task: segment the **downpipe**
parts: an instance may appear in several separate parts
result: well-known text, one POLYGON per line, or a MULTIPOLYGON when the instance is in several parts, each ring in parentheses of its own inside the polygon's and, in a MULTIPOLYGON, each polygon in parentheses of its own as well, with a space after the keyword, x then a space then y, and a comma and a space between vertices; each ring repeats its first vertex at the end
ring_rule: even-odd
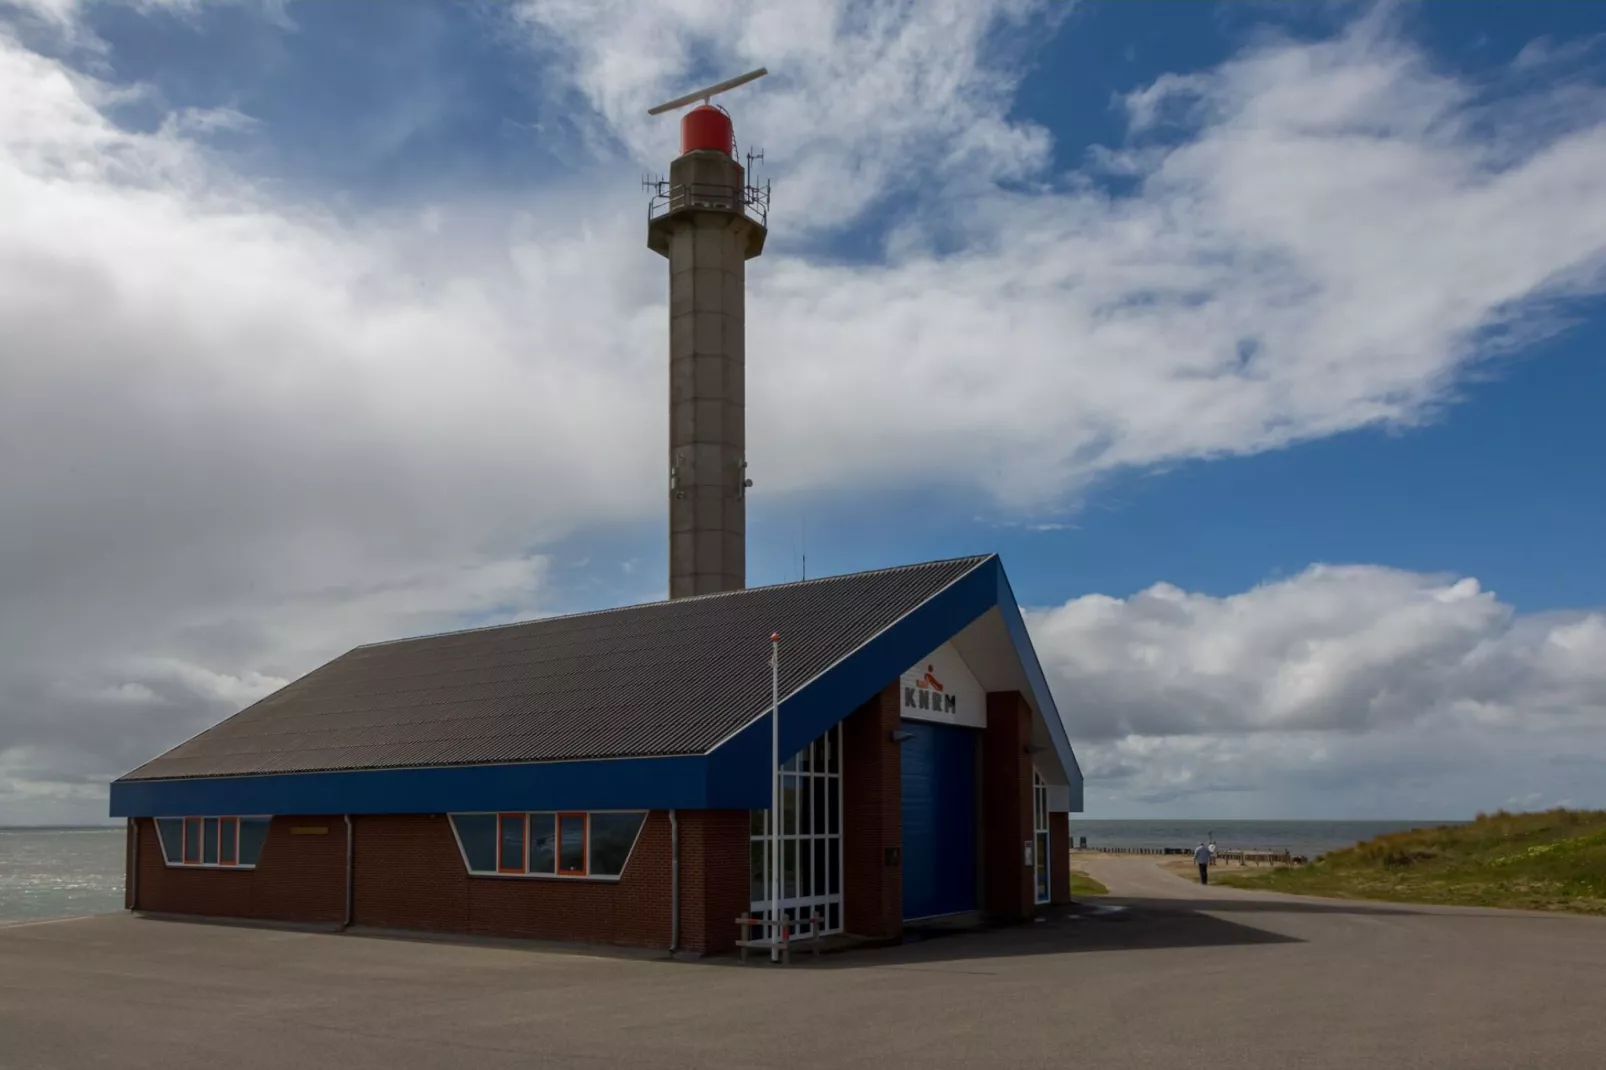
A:
POLYGON ((353 922, 354 909, 354 828, 351 815, 347 813, 344 817, 346 828, 346 877, 344 921, 341 926, 342 930, 349 929, 353 922))
POLYGON ((128 910, 138 911, 139 851, 140 828, 137 818, 128 818, 128 826, 130 831, 128 887, 128 910))
POLYGON ((671 834, 671 930, 669 951, 673 955, 678 949, 680 915, 679 894, 680 872, 680 857, 678 835, 678 817, 675 808, 668 811, 671 834))

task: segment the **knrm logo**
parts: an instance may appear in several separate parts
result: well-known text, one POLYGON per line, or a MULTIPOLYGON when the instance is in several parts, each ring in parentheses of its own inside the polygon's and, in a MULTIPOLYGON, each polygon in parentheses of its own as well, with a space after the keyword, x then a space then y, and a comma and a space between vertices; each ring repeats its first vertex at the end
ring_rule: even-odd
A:
POLYGON ((903 706, 907 709, 928 710, 948 714, 955 714, 957 709, 957 697, 945 691, 944 687, 934 674, 933 666, 928 664, 926 672, 911 685, 904 685, 903 690, 903 706))

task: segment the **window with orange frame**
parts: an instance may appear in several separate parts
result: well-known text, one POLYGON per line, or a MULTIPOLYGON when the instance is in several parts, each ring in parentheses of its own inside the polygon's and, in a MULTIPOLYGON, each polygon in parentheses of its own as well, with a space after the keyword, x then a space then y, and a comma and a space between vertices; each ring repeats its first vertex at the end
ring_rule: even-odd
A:
POLYGON ((541 811, 533 812, 452 813, 451 822, 467 871, 473 875, 614 880, 621 878, 647 818, 646 811, 541 811))
POLYGON ((169 866, 207 868, 248 869, 257 866, 271 819, 265 816, 229 816, 161 817, 155 821, 165 863, 169 866))

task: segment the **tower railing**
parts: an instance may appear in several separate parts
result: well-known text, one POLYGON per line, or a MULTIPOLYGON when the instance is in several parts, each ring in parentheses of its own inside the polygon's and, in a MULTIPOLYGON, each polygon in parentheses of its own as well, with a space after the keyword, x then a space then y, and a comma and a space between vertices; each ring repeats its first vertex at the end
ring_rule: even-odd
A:
POLYGON ((769 186, 709 184, 671 184, 666 181, 648 182, 648 187, 655 191, 648 204, 648 221, 677 211, 702 208, 727 211, 740 211, 766 227, 770 197, 769 186))

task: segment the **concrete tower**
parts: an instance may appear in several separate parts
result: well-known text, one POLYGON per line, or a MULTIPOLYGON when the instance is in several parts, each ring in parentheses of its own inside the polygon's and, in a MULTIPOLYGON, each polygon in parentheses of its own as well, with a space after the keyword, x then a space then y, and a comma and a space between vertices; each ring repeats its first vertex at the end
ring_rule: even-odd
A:
POLYGON ((761 75, 762 70, 652 109, 656 113, 699 100, 705 102, 682 117, 682 154, 671 163, 668 180, 659 183, 649 213, 648 247, 669 260, 669 595, 674 598, 745 588, 745 499, 748 486, 745 444, 745 263, 761 253, 766 235, 767 191, 749 186, 743 166, 737 162, 731 120, 723 110, 705 103, 710 96, 761 75))

